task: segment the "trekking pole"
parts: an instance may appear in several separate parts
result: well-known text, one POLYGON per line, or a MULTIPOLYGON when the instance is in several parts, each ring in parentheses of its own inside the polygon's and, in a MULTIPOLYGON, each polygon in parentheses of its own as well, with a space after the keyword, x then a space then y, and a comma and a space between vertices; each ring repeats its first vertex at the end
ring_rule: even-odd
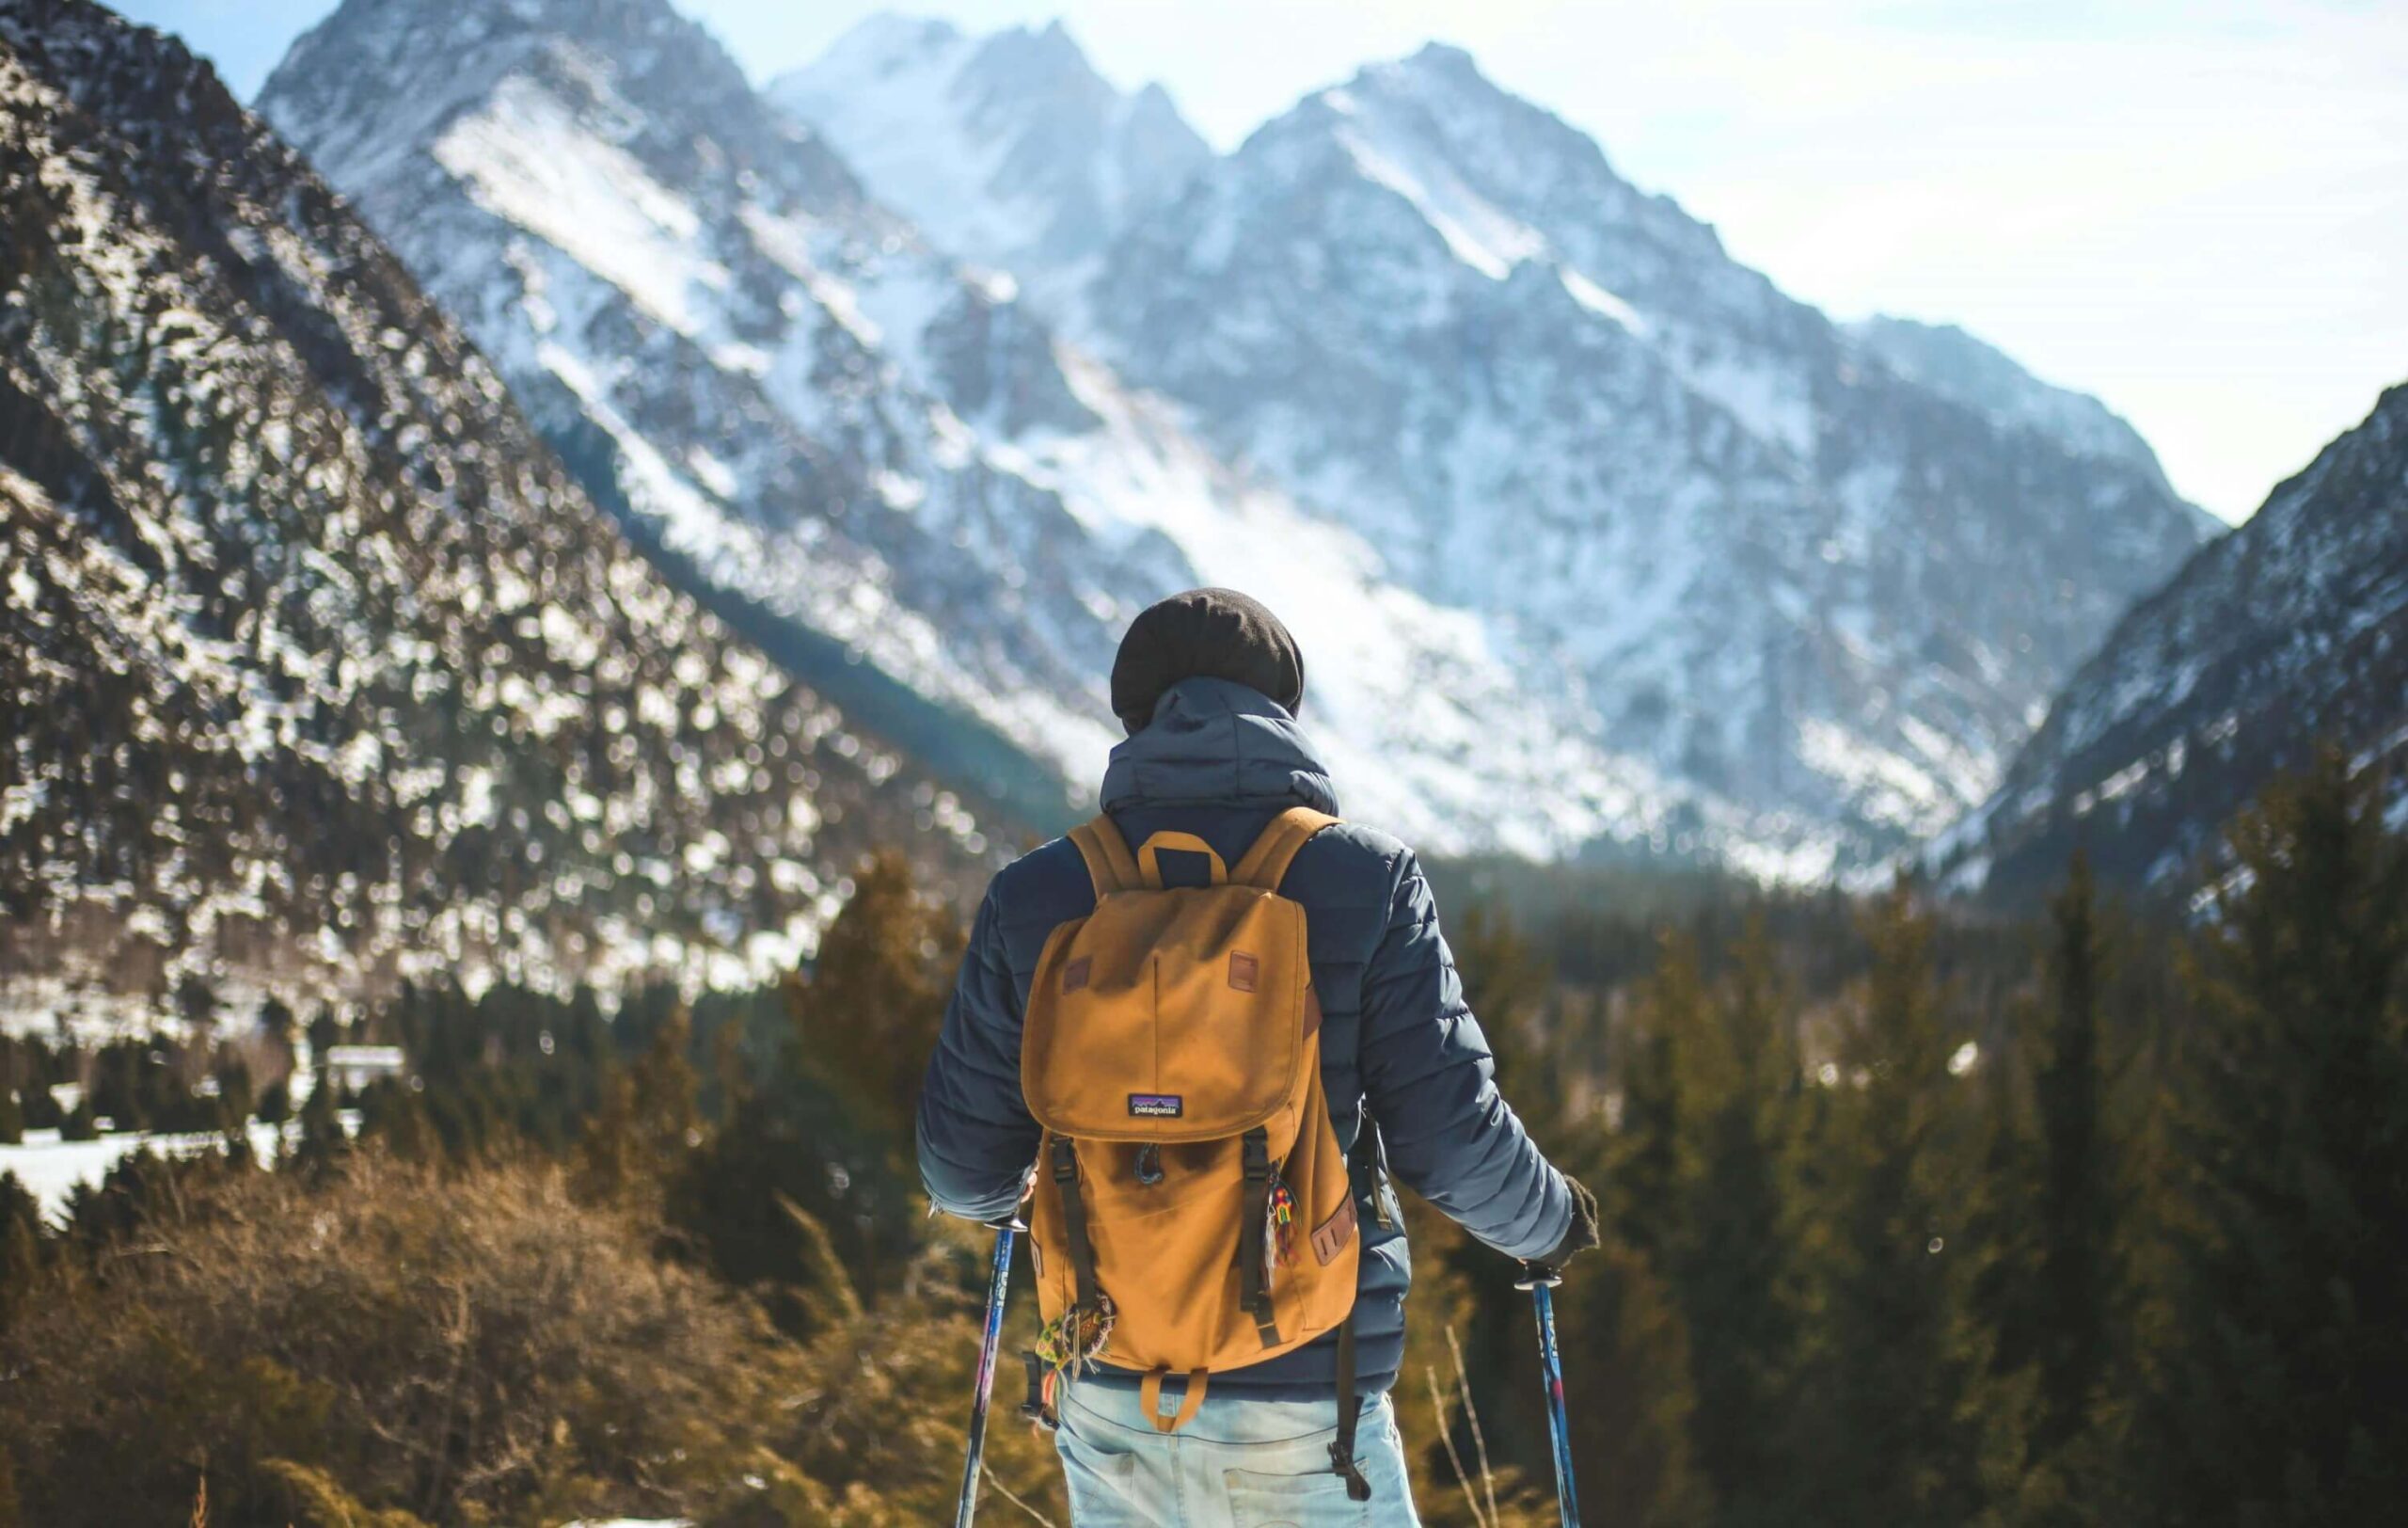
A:
POLYGON ((1542 1364, 1542 1376, 1548 1405, 1555 1473, 1562 1528, 1578 1528, 1579 1520, 1566 1412, 1563 1376, 1553 1311, 1552 1289, 1561 1282, 1560 1271, 1545 1265, 1527 1263, 1515 1287, 1529 1291, 1533 1297, 1542 1364))
POLYGON ((974 1405, 969 1425, 967 1455, 955 1522, 958 1528, 971 1528, 974 1518, 991 1393, 1006 1300, 1011 1257, 1016 1234, 1026 1227, 1012 1214, 990 1223, 996 1233, 990 1280, 981 1351, 976 1373, 974 1405))

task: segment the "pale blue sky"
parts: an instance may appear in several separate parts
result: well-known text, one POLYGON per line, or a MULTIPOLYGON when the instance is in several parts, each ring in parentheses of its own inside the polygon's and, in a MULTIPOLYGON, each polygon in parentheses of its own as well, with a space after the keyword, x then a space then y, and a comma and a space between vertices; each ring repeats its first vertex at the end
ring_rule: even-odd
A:
MULTIPOLYGON (((2098 393, 2139 424, 2182 490, 2228 518, 2240 517, 2408 373, 2408 6, 2393 0, 929 0, 900 8, 952 17, 971 31, 1063 17, 1106 73, 1126 86, 1159 78, 1207 135, 1226 147, 1307 90, 1436 37, 1469 47, 1491 77, 1594 133, 1623 172, 1716 224, 1735 254, 1841 317, 1879 310, 1963 324, 2049 378, 2098 393)), ((128 13, 185 36, 247 99, 296 33, 331 8, 331 0, 132 0, 128 13)), ((878 4, 683 0, 760 80, 807 60, 878 4)))

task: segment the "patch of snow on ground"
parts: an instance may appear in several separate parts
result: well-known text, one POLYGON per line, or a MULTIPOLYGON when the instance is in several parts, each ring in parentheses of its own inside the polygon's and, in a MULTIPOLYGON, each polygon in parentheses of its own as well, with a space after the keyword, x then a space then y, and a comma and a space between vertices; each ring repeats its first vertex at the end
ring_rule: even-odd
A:
MULTIPOLYGON (((164 1135, 137 1132, 109 1134, 88 1141, 64 1141, 56 1129, 26 1130, 21 1145, 0 1145, 0 1175, 14 1174, 34 1195, 43 1215, 55 1220, 77 1187, 98 1185, 119 1161, 145 1146, 164 1155, 192 1155, 223 1148, 224 1137, 214 1133, 164 1135)), ((246 1129, 252 1150, 263 1165, 274 1161, 280 1134, 287 1145, 299 1141, 298 1121, 290 1121, 280 1127, 252 1120, 246 1129)), ((356 1133, 360 1120, 356 1110, 344 1110, 339 1115, 347 1132, 356 1133)))

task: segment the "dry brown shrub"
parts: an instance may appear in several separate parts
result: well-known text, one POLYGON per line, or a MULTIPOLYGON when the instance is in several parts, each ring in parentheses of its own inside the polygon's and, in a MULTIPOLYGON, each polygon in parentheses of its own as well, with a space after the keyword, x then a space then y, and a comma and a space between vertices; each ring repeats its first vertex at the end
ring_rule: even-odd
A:
POLYGON ((643 1228, 571 1200, 557 1170, 525 1166, 452 1177, 363 1153, 319 1187, 268 1174, 246 1174, 179 1205, 83 1276, 65 1275, 9 1336, 0 1425, 17 1462, 28 1518, 60 1527, 165 1520, 191 1501, 195 1470, 206 1472, 218 1522, 281 1521, 303 1507, 293 1469, 317 1472, 377 1512, 399 1508, 436 1522, 514 1521, 601 1508, 668 1511, 738 1475, 749 1429, 720 1421, 773 1411, 800 1380, 800 1358, 746 1306, 690 1271, 654 1259, 643 1228))
MULTIPOLYGON (((979 1257, 975 1231, 944 1229, 871 1313, 850 1313, 804 1348, 779 1336, 752 1304, 698 1272, 655 1256, 658 1228, 621 1211, 578 1202, 556 1168, 521 1164, 447 1173, 367 1151, 313 1184, 298 1174, 237 1173, 178 1196, 88 1270, 60 1269, 0 1347, 0 1461, 13 1456, 25 1522, 66 1528, 185 1520, 201 1477, 219 1528, 404 1528, 559 1523, 581 1518, 687 1517, 715 1528, 882 1528, 950 1516, 976 1342, 975 1311, 961 1285, 979 1257)), ((1049 1446, 1018 1425, 1003 1393, 990 1450, 993 1476, 1057 1523, 1067 1521, 1049 1446)), ((989 1520, 1028 1520, 990 1496, 989 1520)))

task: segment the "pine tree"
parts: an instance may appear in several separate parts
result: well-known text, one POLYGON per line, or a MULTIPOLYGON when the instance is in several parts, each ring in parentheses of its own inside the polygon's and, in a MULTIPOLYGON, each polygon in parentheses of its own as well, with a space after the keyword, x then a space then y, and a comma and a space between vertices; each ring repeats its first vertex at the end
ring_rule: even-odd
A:
POLYGON ((1830 1116, 1831 1265, 1824 1283, 1824 1346, 1814 1380, 1817 1436, 1809 1514, 1813 1520, 1956 1527, 1983 1513, 1985 1459, 1991 1451, 1978 1393, 1988 1357, 1968 1297, 1979 1265, 1962 1234, 1971 1174, 1964 1093, 1947 1070, 1957 1042, 1947 1030, 1932 952, 1933 928, 1901 883, 1866 918, 1874 965, 1841 1046, 1839 1090, 1830 1116))
MULTIPOLYGON (((1697 1397, 1688 1381, 1690 1334, 1665 1278, 1637 1249, 1612 1241, 1572 1264, 1557 1297, 1560 1334, 1564 1343, 1566 1397, 1583 1521, 1604 1528, 1682 1528, 1712 1520, 1712 1496, 1693 1456, 1697 1397)), ((1514 1419, 1522 1435, 1544 1450, 1548 1434, 1538 1378, 1530 1299, 1506 1291, 1515 1358, 1508 1393, 1525 1407, 1514 1419)), ((1543 1452, 1528 1471, 1533 1484, 1545 1490, 1552 1477, 1543 1452)))
POLYGON ((322 1062, 314 1085, 298 1113, 299 1133, 293 1154, 295 1166, 306 1171, 324 1172, 350 1150, 350 1138, 338 1114, 335 1079, 322 1062))
POLYGON ((854 893, 828 928, 808 976, 793 989, 797 1051, 801 1063, 828 1080, 864 1123, 883 1134, 898 1157, 908 1152, 920 1086, 935 1044, 963 937, 950 913, 915 890, 909 860, 888 851, 873 858, 857 877, 854 893))
POLYGON ((829 1313, 859 1303, 876 1306, 897 1291, 879 1275, 905 1259, 925 1232, 901 1182, 888 1173, 884 1141, 872 1148, 847 1133, 824 1089, 771 1089, 743 1097, 734 1113, 677 1164, 666 1193, 665 1215, 725 1281, 752 1292, 790 1335, 815 1336, 829 1313))
POLYGON ((2100 1459, 2099 1432, 2115 1355, 2113 1334, 2127 1313, 2119 1255, 2122 1170, 2108 1118, 2103 1007, 2110 981, 2107 943, 2087 856, 2076 856, 2066 886, 2052 903, 2044 1024, 2032 1089, 2037 1129, 2037 1170, 2030 1218, 2033 1318, 2028 1325, 2036 1388, 2027 1443, 2032 1467, 2050 1472, 2061 1496, 2060 1519, 2081 1503, 2097 1504, 2099 1488, 2087 1477, 2100 1459))
POLYGON ((2160 1521, 2346 1524, 2395 1521, 2408 1491, 2408 848, 2384 832, 2376 792, 2330 754, 2301 777, 2279 785, 2227 832, 2235 867, 2217 904, 2218 920, 2192 980, 2196 1028, 2173 1127, 2176 1185, 2166 1342, 2157 1360, 2138 1464, 2151 1475, 2147 1498, 2160 1521))
POLYGON ((214 1072, 217 1086, 214 1112, 219 1129, 239 1129, 251 1116, 255 1101, 250 1068, 242 1058, 230 1051, 222 1056, 214 1072))
POLYGON ((34 1056, 22 1053, 20 1045, 12 1037, 0 1032, 0 1145, 21 1144, 26 1122, 19 1093, 34 1087, 37 1074, 34 1056))
POLYGON ((314 1061, 323 1068, 327 1051, 342 1042, 343 1029, 341 1022, 329 1007, 321 1003, 308 1024, 306 1033, 314 1061))
MULTIPOLYGON (((1621 1077, 1621 1129, 1608 1136, 1601 1119, 1575 1119, 1560 1106, 1568 1074, 1587 1060, 1571 1049, 1567 1012, 1544 957, 1494 906, 1475 906, 1451 938, 1464 979, 1464 994, 1497 1058, 1497 1078, 1557 1167, 1601 1190, 1608 1246, 1575 1261, 1555 1298, 1584 1521, 1671 1527, 1704 1521, 1708 1507, 1689 1444, 1688 1335, 1659 1266, 1620 1236, 1623 1223, 1663 1237, 1678 1210, 1668 1175, 1656 1176, 1665 1190, 1640 1187, 1612 1166, 1624 1159, 1665 1159, 1678 1147, 1656 1135, 1672 1117, 1643 1103, 1633 1112, 1628 1077, 1621 1077)), ((1461 1320, 1464 1361, 1494 1464, 1529 1491, 1529 1520, 1504 1501, 1505 1520, 1552 1520, 1537 1504, 1551 1494, 1553 1472, 1529 1296, 1513 1288, 1515 1267, 1417 1202, 1405 1208, 1415 1252, 1414 1298, 1407 1302, 1406 1395, 1428 1396, 1426 1369, 1453 1374, 1444 1326, 1461 1320)), ((1657 1027, 1642 1019, 1620 1065, 1658 1063, 1672 1053, 1643 1043, 1657 1027)), ((1662 1030, 1687 1022, 1666 1014, 1662 1030)), ((1688 992, 1699 987, 1689 964, 1688 992)))
POLYGON ((1551 964, 1497 903, 1475 899, 1449 929, 1448 937, 1459 972, 1464 998, 1492 1049, 1499 1090, 1513 1101, 1527 1127, 1542 1141, 1552 1141, 1565 1120, 1566 1071, 1595 1064, 1595 1058, 1572 1054, 1561 1030, 1559 997, 1551 964))
POLYGON ((688 1055, 691 1033, 690 1015, 681 1007, 657 1027, 643 1056, 631 1067, 614 1074, 605 1085, 603 1103, 581 1135, 575 1154, 578 1193, 598 1202, 655 1197, 687 1154, 702 1144, 698 1077, 688 1055))
POLYGON ((300 1023, 290 1006, 272 994, 262 1001, 257 1016, 257 1028, 277 1048, 288 1062, 293 1055, 293 1041, 300 1023))
POLYGON ((437 1163, 448 1155, 446 1140, 425 1094, 398 1080, 383 1079, 370 1085, 359 1096, 361 1137, 375 1138, 401 1162, 437 1163))
POLYGON ((1804 1311, 1793 1181, 1797 1063, 1786 1027, 1786 1002, 1762 917, 1751 918, 1730 978, 1677 1062, 1683 1121, 1690 1138, 1672 1265, 1674 1295, 1686 1319, 1696 1403, 1691 1431, 1699 1465, 1718 1502, 1716 1521, 1739 1528, 1787 1523, 1798 1488, 1797 1370, 1804 1311))
MULTIPOLYGON (((31 1290, 41 1265, 41 1219, 39 1202, 13 1172, 0 1172, 0 1331, 6 1331, 31 1290)), ((0 1448, 0 1463, 5 1463, 5 1448, 0 1448)))
POLYGON ((1616 1235, 1661 1267, 1666 1266, 1682 1211, 1683 1187, 1692 1172, 1686 1154, 1690 1142, 1683 1122, 1682 1057, 1708 1027, 1707 997, 1696 947, 1687 936, 1668 932, 1660 941, 1657 967, 1646 985, 1624 1038, 1619 1073, 1621 1106, 1607 1181, 1616 1235))

